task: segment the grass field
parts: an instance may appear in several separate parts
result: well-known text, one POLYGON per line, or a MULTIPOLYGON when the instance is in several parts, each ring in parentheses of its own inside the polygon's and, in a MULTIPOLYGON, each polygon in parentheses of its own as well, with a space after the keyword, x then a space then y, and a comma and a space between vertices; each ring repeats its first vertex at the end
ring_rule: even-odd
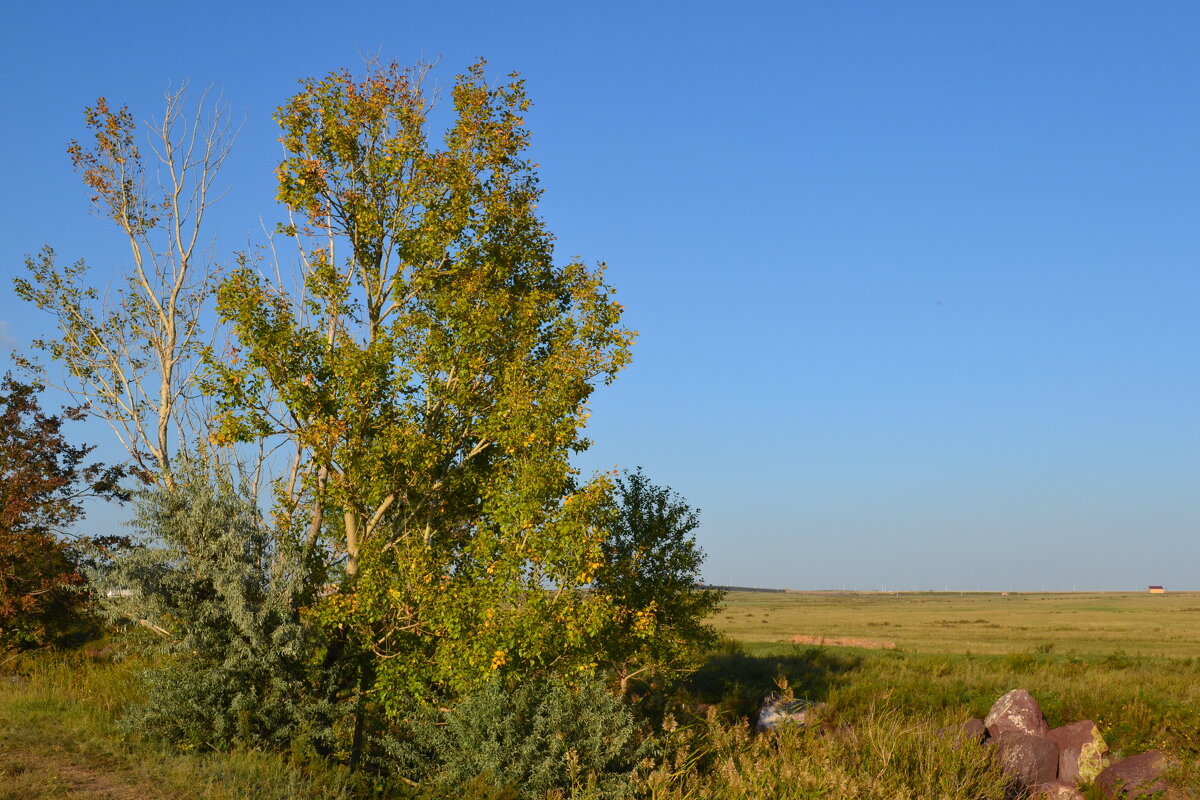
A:
MULTIPOLYGON (((1167 750, 1180 764, 1171 780, 1200 796, 1200 594, 1109 594, 785 593, 733 592, 714 621, 727 642, 678 688, 679 727, 663 740, 657 767, 638 780, 634 797, 661 800, 866 800, 996 800, 1011 796, 981 750, 960 747, 942 733, 986 712, 997 697, 1013 688, 1027 688, 1038 699, 1051 726, 1086 718, 1096 721, 1116 757, 1156 748, 1167 750), (751 722, 765 694, 782 688, 826 704, 818 733, 792 732, 781 739, 753 735, 751 722), (831 646, 830 640, 871 639, 871 647, 831 646), (828 640, 816 646, 792 642, 796 635, 828 640)), ((0 676, 0 800, 205 798, 209 800, 416 797, 403 786, 381 791, 338 767, 292 761, 288 754, 251 751, 187 753, 131 735, 116 724, 126 705, 138 699, 137 660, 113 660, 95 645, 64 653, 33 653, 8 663, 0 676)), ((464 790, 454 795, 462 800, 512 795, 464 790)))
POLYGON ((714 624, 724 636, 743 642, 791 643, 796 636, 870 640, 877 647, 887 642, 906 652, 948 654, 1002 654, 1031 651, 1086 655, 1125 655, 1183 658, 1200 658, 1200 593, 1085 593, 1027 594, 914 592, 910 593, 730 592, 714 624))
POLYGON ((1083 593, 1002 595, 998 593, 801 593, 731 592, 713 622, 729 643, 725 655, 714 655, 690 681, 700 697, 738 715, 752 715, 764 692, 782 677, 797 695, 829 703, 831 717, 853 726, 875 714, 895 714, 903 720, 919 720, 924 714, 939 714, 949 721, 984 716, 998 696, 1016 687, 1027 689, 1037 698, 1051 727, 1082 719, 1095 720, 1116 757, 1162 748, 1180 763, 1175 785, 1190 788, 1189 798, 1200 796, 1200 594, 1083 593), (856 639, 857 647, 837 644, 856 639))

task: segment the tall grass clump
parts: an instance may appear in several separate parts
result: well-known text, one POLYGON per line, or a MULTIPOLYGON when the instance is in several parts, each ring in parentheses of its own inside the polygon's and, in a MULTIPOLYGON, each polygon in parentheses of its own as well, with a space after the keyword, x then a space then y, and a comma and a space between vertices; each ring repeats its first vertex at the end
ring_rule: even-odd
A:
POLYGON ((861 798, 875 800, 1003 800, 1008 783, 986 749, 964 742, 954 732, 957 728, 951 715, 926 714, 913 717, 888 709, 873 710, 850 721, 829 715, 813 729, 785 728, 768 734, 753 734, 747 725, 722 719, 714 708, 705 719, 676 733, 674 748, 644 780, 646 797, 673 798, 816 800, 861 798))

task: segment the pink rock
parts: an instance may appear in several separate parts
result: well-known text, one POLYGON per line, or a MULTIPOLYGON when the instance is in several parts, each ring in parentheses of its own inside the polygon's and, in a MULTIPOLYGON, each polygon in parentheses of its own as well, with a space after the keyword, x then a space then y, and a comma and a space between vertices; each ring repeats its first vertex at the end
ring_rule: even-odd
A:
POLYGON ((1160 751, 1149 751, 1144 753, 1117 760, 1098 774, 1094 784, 1102 796, 1111 800, 1146 797, 1168 790, 1168 785, 1161 775, 1170 765, 1170 759, 1160 751))
POLYGON ((1057 775, 1059 756, 1059 748, 1057 744, 1044 738, 1017 731, 1008 730, 1003 732, 996 740, 996 745, 1002 770, 1019 785, 1025 788, 1040 786, 1055 781, 1057 775))
POLYGON ((980 744, 986 739, 987 735, 986 728, 981 719, 973 718, 963 724, 960 730, 960 736, 971 743, 980 744))
POLYGON ((997 737, 1007 731, 1012 731, 1043 738, 1049 729, 1037 702, 1027 690, 1017 689, 1009 692, 998 699, 984 720, 985 725, 991 737, 997 737))
POLYGON ((1045 737, 1058 744, 1060 749, 1059 772, 1059 779, 1075 784, 1091 784, 1103 769, 1103 755, 1109 750, 1098 729, 1091 720, 1083 720, 1050 730, 1045 737))

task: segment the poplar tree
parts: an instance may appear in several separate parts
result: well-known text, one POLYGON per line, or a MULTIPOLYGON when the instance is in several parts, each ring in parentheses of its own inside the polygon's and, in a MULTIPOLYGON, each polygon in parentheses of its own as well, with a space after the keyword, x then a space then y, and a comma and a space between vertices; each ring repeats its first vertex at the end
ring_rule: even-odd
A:
MULTIPOLYGON (((91 142, 71 141, 67 153, 91 195, 93 211, 112 222, 128 244, 131 262, 112 270, 112 284, 83 260, 61 265, 50 245, 26 259, 26 274, 15 280, 16 293, 53 317, 56 333, 33 340, 33 348, 62 368, 48 383, 69 392, 90 415, 106 420, 129 455, 132 471, 146 482, 170 487, 175 460, 188 461, 207 441, 210 419, 206 405, 195 388, 201 353, 211 340, 211 293, 222 271, 210 248, 207 215, 222 193, 215 182, 236 137, 226 106, 205 90, 190 104, 186 85, 166 93, 162 118, 140 127, 127 107, 113 108, 103 96, 84 111, 91 142), (144 126, 146 151, 138 143, 144 126)), ((42 377, 47 366, 22 357, 18 363, 42 377)))
POLYGON ((596 384, 611 381, 628 360, 632 336, 599 266, 554 262, 553 238, 535 209, 541 193, 523 119, 529 104, 520 79, 489 85, 482 60, 457 78, 450 92, 450 118, 439 143, 430 140, 432 106, 424 69, 373 64, 361 80, 344 71, 308 81, 277 113, 285 156, 277 171, 279 196, 291 217, 279 230, 296 243, 298 274, 267 276, 248 259, 220 286, 217 307, 234 332, 232 359, 214 364, 214 388, 221 397, 223 441, 285 440, 302 456, 295 471, 279 481, 282 514, 307 526, 307 546, 334 559, 340 588, 308 610, 333 635, 332 652, 350 646, 369 656, 371 694, 390 710, 414 693, 461 694, 508 670, 570 672, 596 665, 595 637, 609 615, 610 600, 584 590, 602 564, 611 486, 607 476, 583 482, 571 467, 570 455, 585 448, 586 401, 596 384))

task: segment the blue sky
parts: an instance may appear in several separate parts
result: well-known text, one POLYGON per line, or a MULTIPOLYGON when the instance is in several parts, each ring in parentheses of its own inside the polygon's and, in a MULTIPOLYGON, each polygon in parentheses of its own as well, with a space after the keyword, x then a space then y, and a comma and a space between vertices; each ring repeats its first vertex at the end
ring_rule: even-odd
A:
MULTIPOLYGON (((211 230, 224 252, 243 246, 278 220, 271 174, 280 152, 271 115, 298 81, 377 55, 405 63, 438 57, 442 82, 482 55, 494 76, 520 71, 535 105, 528 119, 546 193, 542 207, 562 254, 605 263, 639 337, 633 366, 595 397, 585 469, 641 466, 701 508, 708 580, 796 588, 1125 589, 1155 583, 1200 590, 1200 273, 1200 6, 1186 3, 445 3, 22 3, 6 11, 0 137, 8 157, 0 200, 0 278, 6 288, 27 254, 49 242, 65 260, 86 256, 102 273, 128 259, 119 237, 94 216, 64 153, 66 141, 83 135, 82 109, 101 95, 150 117, 169 83, 214 84, 245 124, 224 175, 231 189, 211 230)), ((0 338, 22 346, 47 323, 3 288, 0 338)))

